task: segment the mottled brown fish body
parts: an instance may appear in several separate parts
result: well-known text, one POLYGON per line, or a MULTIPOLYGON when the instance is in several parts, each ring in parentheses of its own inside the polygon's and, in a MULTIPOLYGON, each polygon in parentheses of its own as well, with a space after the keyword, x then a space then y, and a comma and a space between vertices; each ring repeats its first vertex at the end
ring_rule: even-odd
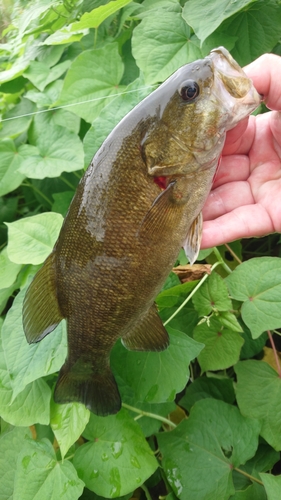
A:
POLYGON ((157 313, 154 302, 183 245, 190 260, 194 261, 199 250, 202 223, 201 210, 211 187, 227 129, 231 128, 258 105, 259 99, 251 83, 225 49, 216 49, 209 57, 182 67, 124 118, 111 133, 95 156, 79 185, 53 251, 35 277, 26 294, 23 313, 24 328, 28 342, 36 342, 52 331, 63 318, 67 318, 68 340, 68 357, 60 372, 55 392, 55 401, 60 402, 80 401, 98 415, 105 415, 119 411, 121 403, 119 393, 109 365, 110 350, 119 337, 127 348, 135 350, 162 350, 168 346, 168 336, 157 313))

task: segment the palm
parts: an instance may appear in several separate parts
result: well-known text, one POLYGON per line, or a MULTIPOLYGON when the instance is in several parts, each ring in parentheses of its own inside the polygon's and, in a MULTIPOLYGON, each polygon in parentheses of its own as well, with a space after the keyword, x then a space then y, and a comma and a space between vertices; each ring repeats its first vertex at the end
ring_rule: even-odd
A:
MULTIPOLYGON (((280 113, 274 111, 256 117, 252 116, 239 125, 228 134, 223 153, 222 161, 211 192, 203 209, 204 223, 203 229, 202 248, 209 247, 244 237, 260 236, 276 231, 281 232, 281 120, 280 113)), ((268 97, 267 102, 270 107, 276 109, 281 109, 281 103, 276 99, 273 103, 272 90, 273 84, 270 78, 263 77, 262 81, 255 76, 255 70, 258 71, 259 63, 272 63, 272 57, 275 63, 274 71, 276 71, 276 56, 267 56, 263 56, 249 67, 249 76, 253 78, 256 87, 258 91, 268 97)), ((276 89, 276 95, 280 96, 280 89, 276 89)), ((277 58, 280 68, 281 76, 281 65, 280 58, 277 58)), ((270 66, 267 74, 270 76, 270 66)))

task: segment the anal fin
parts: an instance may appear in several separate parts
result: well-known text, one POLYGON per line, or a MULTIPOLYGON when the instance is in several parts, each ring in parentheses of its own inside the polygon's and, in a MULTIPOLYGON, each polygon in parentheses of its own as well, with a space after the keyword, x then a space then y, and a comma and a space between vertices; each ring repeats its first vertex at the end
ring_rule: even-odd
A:
POLYGON ((191 265, 195 262, 198 256, 200 250, 201 236, 202 238, 203 219, 202 212, 200 212, 193 222, 189 229, 186 239, 183 245, 186 255, 191 265))
MULTIPOLYGON (((77 362, 71 365, 67 360, 60 371, 54 394, 54 399, 56 403, 61 403, 78 402, 83 404, 91 411, 97 415, 104 416, 117 413, 121 407, 121 399, 117 385, 107 360, 104 360, 104 366, 97 371, 95 360, 84 360, 80 358, 77 362)), ((100 359, 98 365, 101 366, 100 359)))
POLYGON ((143 351, 161 351, 166 349, 169 344, 169 337, 158 314, 155 303, 153 305, 148 311, 138 322, 131 332, 122 338, 122 343, 128 350, 143 351))
POLYGON ((56 293, 54 257, 54 253, 51 253, 43 265, 41 269, 37 272, 26 293, 23 304, 23 325, 25 334, 28 342, 33 343, 38 342, 42 339, 49 333, 55 329, 63 317, 59 309, 56 293))

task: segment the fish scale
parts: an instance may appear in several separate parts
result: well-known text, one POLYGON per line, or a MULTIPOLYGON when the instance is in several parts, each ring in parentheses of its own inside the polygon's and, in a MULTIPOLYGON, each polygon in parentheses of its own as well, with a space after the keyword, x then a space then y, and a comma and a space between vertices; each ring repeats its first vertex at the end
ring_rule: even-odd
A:
POLYGON ((117 339, 121 338, 125 347, 134 350, 161 351, 169 346, 169 339, 154 303, 176 259, 182 245, 191 263, 199 252, 202 229, 202 208, 210 190, 222 151, 226 133, 258 106, 260 99, 251 82, 225 49, 219 48, 213 50, 208 57, 182 67, 130 112, 113 130, 94 157, 78 186, 54 249, 34 278, 26 293, 23 308, 23 325, 28 342, 38 342, 53 330, 64 317, 67 322, 68 346, 67 359, 60 371, 54 394, 57 403, 80 402, 96 414, 105 415, 117 412, 121 406, 119 391, 110 367, 110 352, 117 339))

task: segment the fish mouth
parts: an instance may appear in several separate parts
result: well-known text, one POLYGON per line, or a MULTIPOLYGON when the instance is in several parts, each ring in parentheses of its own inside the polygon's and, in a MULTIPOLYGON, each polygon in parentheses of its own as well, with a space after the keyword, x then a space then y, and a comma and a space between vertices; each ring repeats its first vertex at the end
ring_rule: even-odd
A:
POLYGON ((260 105, 262 98, 256 90, 251 80, 247 76, 243 70, 224 47, 220 47, 212 50, 209 56, 213 66, 214 76, 214 83, 212 92, 222 105, 222 109, 226 109, 224 103, 227 103, 228 110, 226 111, 227 119, 227 126, 226 130, 233 128, 237 123, 253 111, 260 105))

